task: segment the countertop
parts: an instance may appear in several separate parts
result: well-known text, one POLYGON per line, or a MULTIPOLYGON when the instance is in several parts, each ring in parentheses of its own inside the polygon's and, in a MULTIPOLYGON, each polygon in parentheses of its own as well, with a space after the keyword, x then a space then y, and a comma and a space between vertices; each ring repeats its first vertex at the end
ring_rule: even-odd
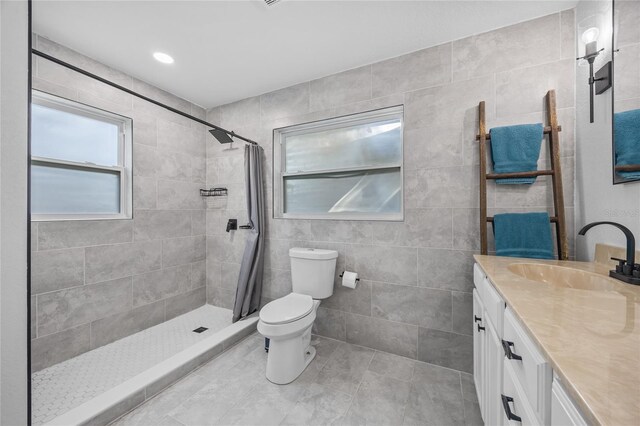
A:
POLYGON ((568 267, 598 274, 608 277, 608 266, 593 262, 558 261, 475 255, 476 262, 480 265, 508 305, 520 319, 522 324, 551 364, 554 371, 560 378, 564 387, 590 423, 606 425, 640 425, 640 286, 631 285, 609 278, 613 287, 609 290, 589 290, 568 288, 530 280, 510 271, 507 266, 514 263, 538 263, 568 267))

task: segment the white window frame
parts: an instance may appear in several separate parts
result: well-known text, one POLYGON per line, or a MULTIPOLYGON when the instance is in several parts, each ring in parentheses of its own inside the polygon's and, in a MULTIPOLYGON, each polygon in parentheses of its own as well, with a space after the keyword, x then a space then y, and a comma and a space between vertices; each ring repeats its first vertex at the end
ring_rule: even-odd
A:
POLYGON ((62 160, 47 157, 31 156, 31 164, 51 167, 100 172, 108 171, 120 176, 120 212, 111 214, 66 213, 56 214, 31 214, 32 221, 52 221, 118 219, 132 219, 133 196, 132 179, 132 145, 133 123, 132 119, 127 117, 44 92, 32 90, 32 104, 39 105, 58 110, 117 125, 119 137, 118 146, 118 166, 105 166, 87 162, 78 162, 62 160))
POLYGON ((273 217, 277 219, 311 219, 334 220, 399 221, 404 221, 404 183, 403 148, 404 116, 403 105, 389 107, 312 122, 273 129, 273 217), (285 171, 286 137, 295 135, 340 128, 350 125, 372 123, 390 118, 399 118, 401 126, 400 137, 400 162, 381 166, 368 166, 317 170, 319 171, 289 173, 285 171), (401 189, 400 211, 393 213, 369 213, 351 212, 329 213, 284 213, 284 179, 291 176, 320 175, 341 172, 368 171, 394 169, 399 169, 400 173, 401 189))

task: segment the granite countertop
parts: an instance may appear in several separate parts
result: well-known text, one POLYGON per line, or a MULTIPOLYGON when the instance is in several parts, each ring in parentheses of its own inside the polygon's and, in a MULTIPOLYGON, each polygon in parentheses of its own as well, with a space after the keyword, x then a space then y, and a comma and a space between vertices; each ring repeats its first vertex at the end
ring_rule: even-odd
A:
POLYGON ((608 277, 608 265, 592 262, 556 261, 475 255, 476 262, 480 265, 508 305, 520 319, 522 323, 561 379, 564 387, 574 400, 590 423, 608 425, 640 425, 640 286, 626 284, 608 277), (610 281, 611 287, 606 290, 576 289, 530 280, 510 271, 507 266, 516 263, 535 263, 568 267, 601 275, 610 281))

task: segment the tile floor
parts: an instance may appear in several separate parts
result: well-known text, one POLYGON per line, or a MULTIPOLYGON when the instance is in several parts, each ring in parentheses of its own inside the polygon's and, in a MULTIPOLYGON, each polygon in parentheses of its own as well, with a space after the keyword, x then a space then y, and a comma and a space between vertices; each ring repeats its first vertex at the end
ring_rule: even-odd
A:
POLYGON ((231 324, 232 310, 205 305, 188 313, 63 362, 32 374, 33 408, 32 422, 35 426, 45 423, 161 362, 231 324), (199 334, 191 331, 199 326, 206 326, 209 330, 199 334))
POLYGON ((300 377, 289 385, 279 386, 268 382, 264 375, 266 360, 262 338, 256 333, 118 420, 112 425, 185 425, 310 425, 333 424, 434 425, 482 425, 472 375, 342 342, 315 336, 312 343, 318 349, 316 358, 300 377))

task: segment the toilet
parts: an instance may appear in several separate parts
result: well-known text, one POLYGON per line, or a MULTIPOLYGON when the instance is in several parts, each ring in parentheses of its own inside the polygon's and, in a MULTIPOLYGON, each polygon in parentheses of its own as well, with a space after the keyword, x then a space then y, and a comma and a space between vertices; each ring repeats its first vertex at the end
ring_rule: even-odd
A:
POLYGON ((276 384, 286 384, 295 380, 315 357, 316 351, 310 344, 312 326, 316 317, 316 312, 321 300, 330 297, 333 293, 335 270, 338 253, 332 250, 305 248, 290 248, 289 253, 291 265, 292 293, 271 302, 264 306, 260 312, 257 329, 265 337, 270 339, 266 373, 267 379, 276 384))

